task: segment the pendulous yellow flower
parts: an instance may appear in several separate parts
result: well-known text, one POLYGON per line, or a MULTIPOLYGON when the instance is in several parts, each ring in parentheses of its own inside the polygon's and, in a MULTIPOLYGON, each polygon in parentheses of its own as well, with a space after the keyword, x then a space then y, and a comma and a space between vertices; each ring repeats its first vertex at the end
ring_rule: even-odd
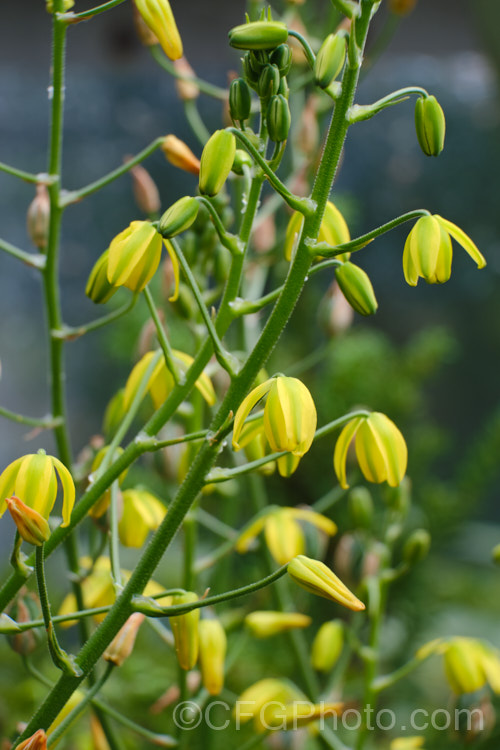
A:
POLYGON ((210 695, 217 695, 222 691, 224 684, 224 665, 227 646, 227 641, 225 631, 220 621, 215 619, 204 619, 199 622, 198 633, 199 631, 199 658, 203 685, 210 695))
POLYGON ((336 524, 325 516, 310 509, 304 508, 282 507, 269 510, 260 516, 245 529, 236 542, 235 549, 241 553, 245 553, 259 533, 263 530, 268 548, 276 562, 281 565, 285 564, 295 557, 305 552, 305 537, 302 529, 298 522, 303 521, 310 523, 323 532, 331 536, 335 534, 337 530, 336 524))
POLYGON ((474 692, 483 688, 488 684, 495 694, 500 694, 500 652, 489 644, 478 639, 463 637, 454 637, 447 639, 437 639, 425 645, 419 649, 416 655, 418 659, 425 659, 434 654, 441 654, 444 658, 445 675, 454 693, 458 695, 474 692))
POLYGON ((35 454, 29 454, 17 459, 5 468, 0 477, 0 518, 7 508, 7 498, 15 497, 47 521, 55 503, 58 487, 58 478, 61 484, 63 492, 62 527, 68 526, 75 500, 75 487, 71 474, 60 460, 52 456, 47 455, 42 450, 35 454))
POLYGON ((368 481, 375 483, 387 482, 392 487, 398 486, 405 475, 407 463, 407 446, 401 433, 394 423, 385 415, 379 412, 373 412, 367 416, 358 416, 347 423, 338 437, 334 453, 334 468, 341 487, 345 489, 349 486, 346 479, 346 465, 347 453, 352 440, 354 439, 356 454, 362 473, 368 481))
POLYGON ((309 558, 303 555, 298 555, 288 565, 287 573, 294 582, 311 593, 338 602, 349 609, 356 611, 364 610, 365 606, 342 582, 325 564, 320 561, 309 558))
POLYGON ((279 709, 283 709, 286 704, 305 700, 304 694, 290 681, 271 678, 266 678, 255 683, 244 691, 236 701, 234 713, 241 725, 253 718, 255 729, 259 733, 270 729, 270 722, 274 713, 279 709))
POLYGON ((459 243, 476 263, 479 270, 486 265, 486 260, 474 243, 457 225, 437 215, 420 217, 409 234, 405 244, 403 256, 403 268, 405 279, 409 285, 416 286, 420 277, 430 284, 439 283, 445 283, 450 278, 452 261, 452 238, 459 243))
POLYGON ((124 546, 137 548, 142 547, 149 532, 157 529, 163 520, 167 510, 163 504, 150 492, 140 489, 127 489, 122 494, 123 509, 118 528, 120 541, 124 546))
POLYGON ((245 624, 253 636, 260 638, 267 638, 293 629, 308 627, 312 622, 311 617, 300 613, 292 612, 268 611, 254 611, 245 616, 245 624))
POLYGON ((135 0, 135 4, 144 21, 149 28, 155 35, 159 41, 165 54, 172 60, 176 60, 182 57, 183 51, 182 41, 177 28, 170 4, 167 0, 135 0))
MULTIPOLYGON (((242 447, 238 441, 244 424, 251 411, 264 396, 268 394, 264 410, 264 432, 273 452, 288 451, 294 457, 300 459, 309 449, 313 441, 317 422, 316 408, 310 392, 300 380, 282 375, 269 379, 252 390, 242 402, 235 415, 233 431, 233 449, 238 450, 242 447)), ((284 456, 277 460, 281 476, 289 476, 295 469, 298 463, 290 465, 284 456)))
POLYGON ((113 239, 109 247, 109 253, 107 263, 107 276, 109 283, 116 287, 124 286, 135 292, 141 292, 151 279, 156 271, 161 259, 162 244, 164 245, 171 259, 175 280, 175 292, 169 299, 174 302, 178 297, 179 277, 179 266, 177 258, 170 242, 163 239, 161 235, 149 221, 134 221, 113 239))
MULTIPOLYGON (((350 241, 351 238, 348 226, 343 216, 337 207, 329 200, 326 205, 318 236, 318 242, 325 242, 333 247, 350 241)), ((286 260, 290 261, 297 246, 301 234, 304 221, 304 215, 297 211, 293 213, 289 221, 286 231, 284 246, 284 252, 286 260)), ((350 255, 349 252, 341 255, 337 256, 340 260, 347 261, 350 255)))

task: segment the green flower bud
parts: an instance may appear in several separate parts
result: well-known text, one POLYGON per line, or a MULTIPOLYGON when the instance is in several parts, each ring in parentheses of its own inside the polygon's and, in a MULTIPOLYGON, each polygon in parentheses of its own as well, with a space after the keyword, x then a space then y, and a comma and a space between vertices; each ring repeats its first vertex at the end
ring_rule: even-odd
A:
POLYGON ((286 77, 282 77, 280 81, 279 89, 278 90, 278 94, 284 96, 288 101, 289 97, 289 88, 288 83, 286 77))
POLYGON ((339 619, 323 623, 318 631, 312 645, 311 660, 312 665, 317 671, 328 672, 335 666, 342 651, 344 642, 344 630, 342 622, 339 619))
POLYGON ((290 70, 292 62, 292 53, 290 47, 286 44, 282 44, 270 53, 269 59, 270 63, 277 66, 282 77, 287 75, 290 70))
POLYGON ((357 312, 365 316, 373 314, 376 312, 378 305, 371 282, 367 274, 359 267, 349 261, 344 263, 336 269, 335 273, 337 282, 342 292, 349 303, 357 312))
POLYGON ((281 142, 287 139, 291 123, 291 117, 287 99, 282 95, 276 95, 271 98, 267 110, 267 124, 269 136, 274 142, 281 142))
POLYGON ((493 548, 492 552, 492 556, 493 562, 497 564, 498 565, 500 565, 500 543, 493 548))
POLYGON ((427 156, 438 156, 444 148, 445 131, 446 127, 444 112, 434 96, 428 97, 419 97, 416 102, 415 111, 415 120, 416 132, 419 143, 422 150, 427 156))
POLYGON ((253 165, 253 161, 249 154, 245 151, 240 149, 236 149, 232 169, 232 171, 239 175, 243 175, 243 166, 252 167, 253 165))
POLYGON ((161 218, 158 226, 158 230, 161 235, 166 238, 174 237, 189 228, 193 223, 197 216, 199 208, 199 203, 194 197, 186 196, 177 201, 165 212, 161 218))
POLYGON ((424 559, 427 555, 429 551, 431 543, 431 538, 429 532, 423 529, 417 529, 409 536, 404 545, 402 555, 404 562, 411 566, 415 565, 424 559))
POLYGON ((216 130, 205 145, 202 153, 200 166, 199 187, 201 193, 212 196, 217 194, 222 188, 231 170, 234 160, 236 148, 236 141, 234 135, 225 130, 216 130))
POLYGON ((245 80, 241 78, 237 78, 231 82, 229 93, 229 106, 231 119, 234 121, 243 121, 249 118, 251 110, 251 94, 250 89, 245 80))
POLYGON ((253 72, 259 77, 263 69, 269 62, 269 56, 267 52, 263 50, 257 50, 255 51, 250 51, 247 53, 249 61, 250 66, 253 72))
POLYGON ((94 302, 98 304, 106 303, 116 292, 119 288, 112 285, 108 280, 107 273, 109 253, 109 248, 99 257, 91 271, 85 290, 86 295, 94 302))
POLYGON ((244 24, 235 27, 229 31, 229 44, 236 49, 255 50, 272 49, 277 47, 288 40, 288 29, 284 23, 271 21, 258 21, 244 24))
POLYGON ((248 52, 244 55, 242 60, 243 74, 244 78, 247 82, 252 88, 256 89, 259 80, 260 72, 260 67, 258 72, 255 71, 252 64, 252 53, 248 52))
POLYGON ((369 528, 372 526, 374 510, 372 496, 368 489, 364 487, 357 487, 350 492, 348 501, 350 518, 354 528, 369 528))
POLYGON ((339 34, 330 34, 325 39, 316 57, 313 70, 315 83, 320 87, 324 89, 328 87, 332 81, 336 79, 343 67, 346 53, 346 46, 345 37, 339 34))
POLYGON ((258 93, 261 98, 268 98, 278 93, 280 82, 280 74, 277 66, 268 64, 263 69, 260 75, 258 85, 258 93))

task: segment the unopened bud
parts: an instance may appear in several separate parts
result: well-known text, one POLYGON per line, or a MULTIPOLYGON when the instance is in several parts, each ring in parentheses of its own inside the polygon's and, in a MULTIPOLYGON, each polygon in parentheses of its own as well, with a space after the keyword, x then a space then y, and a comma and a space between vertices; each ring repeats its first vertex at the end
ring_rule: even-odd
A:
POLYGON ((272 96, 277 94, 280 86, 280 73, 277 66, 268 64, 263 69, 259 77, 257 89, 259 95, 261 99, 267 99, 272 96))
POLYGON ((40 729, 34 734, 31 737, 17 745, 17 750, 47 750, 47 736, 44 730, 40 729))
POLYGON ((355 311, 365 316, 368 316, 376 312, 378 305, 370 279, 364 270, 350 262, 345 262, 341 266, 336 268, 335 274, 338 285, 349 303, 355 311))
POLYGON ((103 654, 103 658, 116 666, 121 666, 126 659, 130 656, 134 647, 137 634, 140 627, 145 617, 142 613, 136 612, 129 617, 125 624, 120 630, 103 654))
POLYGON ((109 253, 109 248, 99 257, 91 271, 85 290, 86 295, 96 304, 104 304, 115 294, 118 288, 109 282, 107 274, 109 253))
POLYGON ((171 133, 165 137, 161 147, 164 154, 168 161, 176 167, 195 175, 198 175, 200 170, 200 162, 188 146, 181 140, 171 133))
POLYGON ((130 171, 132 182, 134 196, 137 206, 142 212, 148 216, 158 213, 161 207, 161 203, 158 189, 154 181, 145 168, 140 165, 136 165, 130 171))
POLYGON ((245 151, 241 149, 236 149, 233 163, 232 167, 232 171, 236 174, 243 175, 245 166, 249 168, 253 167, 253 162, 251 156, 245 151))
MULTIPOLYGON (((196 663, 198 658, 199 640, 198 627, 200 615, 200 609, 196 608, 187 613, 170 617, 170 623, 174 637, 176 654, 180 667, 187 671, 193 668, 196 663)), ((198 601, 197 595, 192 592, 187 592, 172 597, 172 605, 189 604, 198 601)))
POLYGON ((345 37, 340 34, 330 34, 325 39, 316 57, 314 64, 314 79, 316 84, 323 89, 327 88, 337 77, 343 68, 346 52, 346 44, 345 37))
POLYGON ((282 44, 274 50, 269 57, 270 64, 277 66, 282 77, 286 76, 290 70, 292 62, 292 55, 290 47, 286 44, 282 44))
POLYGON ((210 695, 217 695, 222 691, 224 683, 224 664, 227 645, 226 635, 224 629, 219 621, 215 619, 205 619, 199 622, 199 653, 203 684, 210 695))
POLYGON ((267 110, 267 124, 269 136, 273 141, 278 142, 286 141, 290 129, 291 119, 290 110, 286 99, 282 94, 271 97, 267 110))
POLYGON ((147 25, 141 15, 134 1, 133 4, 133 20, 137 35, 142 44, 149 47, 159 44, 159 41, 157 37, 147 25))
POLYGON ((243 121, 249 118, 251 109, 251 95, 249 86, 243 78, 237 78, 231 82, 229 92, 229 106, 230 116, 233 121, 243 121))
POLYGON ((163 237, 168 238, 173 237, 181 233, 190 227, 197 217, 199 208, 199 203, 194 197, 186 196, 177 201, 165 212, 161 218, 158 226, 158 230, 163 237))
POLYGON ((47 189, 44 184, 37 184, 36 189, 36 195, 28 208, 27 217, 27 228, 28 234, 34 245, 41 250, 45 250, 47 245, 50 219, 50 201, 47 189))
POLYGON ((229 44, 233 47, 238 49, 253 50, 262 50, 275 48, 287 41, 288 35, 288 30, 285 24, 280 22, 266 21, 258 21, 244 24, 235 27, 229 31, 229 44))
POLYGON ((36 546, 40 546, 49 539, 51 533, 47 520, 39 513, 24 503, 15 496, 5 499, 8 509, 20 535, 25 541, 36 546))
POLYGON ((402 555, 403 559, 408 565, 412 566, 422 561, 427 555, 429 551, 431 543, 431 538, 429 532, 423 529, 417 529, 409 536, 404 545, 402 555))
POLYGON ((368 489, 364 487, 357 487, 350 491, 348 500, 349 506, 349 514, 354 528, 370 528, 372 524, 374 511, 372 496, 368 489))
POLYGON ((145 23, 156 36, 164 52, 171 60, 175 60, 181 57, 183 52, 182 41, 180 37, 172 11, 168 0, 135 0, 135 4, 145 23))
POLYGON ((312 665, 317 671, 328 672, 335 666, 342 651, 344 642, 344 629, 341 620, 335 620, 333 621, 325 622, 320 628, 313 642, 311 656, 311 661, 312 665))
POLYGON ((441 107, 434 96, 420 97, 416 100, 415 112, 415 124, 417 137, 421 148, 424 153, 429 156, 438 156, 444 148, 444 143, 446 126, 444 114, 441 107))
MULTIPOLYGON (((65 12, 69 11, 75 4, 74 0, 63 0, 62 10, 65 12)), ((46 9, 48 13, 54 13, 54 4, 53 0, 46 0, 46 9)))
POLYGON ((195 72, 185 57, 181 57, 180 59, 174 61, 174 67, 178 73, 184 77, 175 79, 175 84, 179 98, 184 101, 189 101, 198 98, 200 91, 197 83, 193 80, 188 80, 183 76, 188 76, 193 79, 196 77, 195 72))
POLYGON ((231 170, 234 160, 236 148, 236 140, 233 134, 225 130, 216 130, 207 142, 203 150, 201 158, 199 180, 199 188, 201 193, 206 195, 213 196, 220 192, 231 170))

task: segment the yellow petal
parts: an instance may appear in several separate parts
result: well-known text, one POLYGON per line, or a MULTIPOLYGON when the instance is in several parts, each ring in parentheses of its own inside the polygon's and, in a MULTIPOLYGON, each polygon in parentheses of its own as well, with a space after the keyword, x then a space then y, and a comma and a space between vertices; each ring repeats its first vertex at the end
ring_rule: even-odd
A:
POLYGON ((284 253, 286 261, 290 261, 298 244, 302 230, 304 219, 303 215, 299 212, 294 212, 289 220, 286 231, 284 246, 284 253))
POLYGON ((371 482, 378 483, 387 480, 389 486, 394 487, 398 486, 406 472, 407 460, 407 447, 402 435, 394 423, 384 414, 377 412, 373 412, 360 427, 356 437, 356 452, 361 469, 365 477, 371 482))
MULTIPOLYGON (((210 379, 206 373, 203 371, 196 381, 195 386, 201 394, 209 406, 213 406, 216 401, 216 396, 214 388, 210 379)), ((174 357, 180 362, 182 371, 186 372, 192 364, 194 360, 191 356, 178 350, 173 350, 174 357)))
POLYGON ((326 205, 325 210, 318 237, 318 242, 326 242, 332 246, 336 246, 351 241, 350 232, 347 224, 343 216, 337 207, 329 200, 326 205))
POLYGON ((410 250, 412 259, 418 272, 424 279, 428 280, 433 277, 435 273, 441 237, 440 226, 434 217, 430 216, 423 216, 416 223, 410 235, 410 250))
POLYGON ((245 397, 237 410, 234 421, 232 443, 234 451, 240 450, 241 447, 238 442, 239 437, 244 423, 251 411, 262 397, 269 391, 273 383, 274 378, 271 378, 262 383, 255 388, 251 390, 249 394, 245 397))
POLYGON ((15 489, 17 495, 23 502, 47 519, 54 505, 57 493, 57 483, 53 465, 50 457, 42 453, 29 455, 25 457, 20 467, 16 478, 15 489))
POLYGON ((60 479, 63 490, 63 513, 62 511, 63 520, 62 527, 67 527, 70 522, 71 514, 75 501, 75 487, 73 479, 70 472, 62 462, 55 457, 50 457, 60 479))
POLYGON ((219 621, 215 619, 205 619, 200 621, 199 626, 199 654, 203 685, 210 695, 217 695, 222 691, 224 684, 224 664, 227 645, 226 635, 224 629, 219 621))
POLYGON ((486 264, 486 260, 470 237, 461 229, 456 225, 440 216, 436 215, 435 218, 439 223, 465 250, 476 263, 479 269, 483 268, 486 264))
POLYGON ((348 422, 342 430, 337 440, 334 453, 334 469, 340 484, 343 489, 347 489, 349 486, 346 479, 346 462, 348 449, 360 425, 365 418, 363 417, 357 417, 348 422))
POLYGON ((312 524, 325 533, 332 536, 337 532, 337 525, 332 520, 321 514, 311 509, 305 508, 289 508, 288 510, 292 516, 299 520, 307 521, 312 524))
POLYGON ((14 493, 15 481, 21 464, 25 457, 21 457, 9 464, 4 470, 0 476, 0 518, 7 508, 7 505, 5 499, 14 493))
POLYGON ((267 511, 258 517, 245 528, 235 544, 235 548, 239 553, 243 553, 247 552, 252 542, 263 529, 267 519, 268 513, 267 511))
POLYGON ((305 542, 304 535, 301 528, 294 520, 290 513, 285 509, 270 514, 266 519, 264 528, 266 543, 271 554, 275 560, 279 565, 284 565, 296 556, 305 552, 305 542))
POLYGON ((416 286, 418 282, 419 274, 412 257, 411 250, 411 236, 412 232, 410 232, 405 243, 403 255, 403 269, 406 282, 411 286, 416 286))
POLYGON ((441 240, 438 255, 433 283, 444 283, 449 280, 451 274, 452 258, 452 253, 453 253, 450 235, 449 235, 441 225, 441 240))

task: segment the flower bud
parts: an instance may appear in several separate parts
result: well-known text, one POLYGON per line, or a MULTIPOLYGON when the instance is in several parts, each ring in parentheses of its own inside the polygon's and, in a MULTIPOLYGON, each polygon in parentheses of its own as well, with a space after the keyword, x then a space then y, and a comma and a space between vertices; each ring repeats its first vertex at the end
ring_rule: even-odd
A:
POLYGON ((34 245, 42 251, 46 249, 48 238, 50 218, 50 201, 47 189, 44 184, 37 184, 36 189, 36 195, 28 208, 27 217, 27 228, 28 234, 34 245))
POLYGON ((417 137, 422 151, 428 156, 438 156, 444 148, 445 131, 446 127, 444 112, 434 96, 427 97, 419 97, 416 102, 415 111, 415 122, 417 137))
POLYGON ((50 528, 45 518, 39 513, 28 506, 15 496, 5 499, 7 507, 20 535, 24 541, 36 546, 40 546, 50 538, 50 528))
POLYGON ((104 652, 103 658, 116 666, 121 666, 124 662, 131 654, 134 647, 138 631, 145 618, 144 614, 137 612, 131 615, 104 652))
POLYGON ((411 566, 415 565, 423 560, 427 555, 429 551, 431 543, 431 538, 429 532, 423 529, 417 529, 409 536, 404 545, 402 555, 404 562, 411 566))
POLYGON ((162 48, 165 53, 172 61, 182 57, 183 51, 182 43, 171 8, 170 3, 166 0, 135 0, 135 4, 138 10, 146 24, 157 37, 162 48))
POLYGON ((173 237, 183 232, 193 224, 198 214, 199 204, 195 198, 190 196, 185 196, 174 203, 162 216, 158 226, 158 230, 163 237, 168 238, 173 237))
POLYGON ((274 65, 267 64, 262 70, 260 74, 257 89, 260 99, 266 99, 278 93, 280 82, 280 75, 278 67, 274 65))
POLYGON ((333 621, 325 622, 318 631, 312 645, 311 658, 311 662, 314 669, 327 673, 335 666, 342 651, 344 642, 344 630, 342 622, 338 619, 333 621))
POLYGON ((203 685, 210 695, 217 695, 222 691, 224 684, 224 666, 227 644, 226 634, 219 620, 215 619, 204 619, 199 622, 199 656, 203 685))
POLYGON ((198 175, 200 170, 200 162, 194 154, 184 142, 171 133, 164 138, 161 148, 168 161, 173 165, 191 174, 198 175))
POLYGON ((340 34, 329 34, 324 41, 316 57, 313 70, 315 83, 321 88, 326 89, 341 71, 344 65, 346 50, 346 44, 345 37, 340 34))
POLYGON ((365 605, 355 596, 325 564, 320 561, 309 558, 303 555, 299 555, 289 562, 287 572, 294 582, 311 593, 337 602, 354 611, 360 611, 365 609, 365 605))
POLYGON ((245 618, 245 625, 250 631, 252 635, 258 638, 267 638, 293 629, 308 627, 312 622, 311 617, 300 613, 288 612, 255 611, 248 614, 245 618))
POLYGON ((265 678, 252 685, 243 692, 237 700, 234 712, 239 717, 240 723, 245 723, 253 718, 256 731, 260 733, 270 729, 270 721, 277 708, 282 709, 284 705, 304 699, 304 695, 289 681, 272 678, 265 678), (240 705, 244 708, 240 712, 240 705))
POLYGON ((244 166, 250 168, 253 166, 253 162, 251 156, 245 151, 241 149, 236 149, 233 163, 232 167, 232 171, 239 175, 243 175, 244 171, 244 166))
MULTIPOLYGON (((75 4, 74 0, 63 0, 62 8, 63 12, 69 11, 75 4)), ((46 9, 48 13, 54 13, 54 0, 46 0, 46 9)))
MULTIPOLYGON (((180 667, 187 671, 194 667, 198 659, 199 641, 198 629, 200 614, 199 608, 192 610, 188 613, 170 617, 170 623, 174 638, 176 654, 180 667)), ((183 594, 177 595, 172 597, 172 605, 189 604, 198 601, 197 595, 192 592, 186 592, 183 594)))
POLYGON ((157 37, 146 24, 135 4, 135 0, 132 1, 133 16, 133 20, 136 32, 139 39, 142 44, 148 47, 154 46, 159 44, 159 41, 157 37))
POLYGON ((292 63, 292 53, 290 47, 286 44, 282 44, 273 50, 269 57, 270 64, 277 66, 281 77, 285 76, 289 73, 292 63))
POLYGON ((483 659, 479 643, 473 639, 458 637, 451 639, 444 653, 444 661, 445 673, 452 690, 458 695, 475 692, 483 687, 487 681, 487 677, 485 673, 483 659))
POLYGON ((249 86, 243 78, 236 78, 231 82, 229 92, 229 107, 231 119, 234 121, 243 121, 249 118, 251 110, 251 95, 249 86))
POLYGON ((156 271, 160 262, 162 247, 162 238, 153 225, 146 221, 132 221, 128 228, 119 233, 112 241, 109 247, 108 266, 107 271, 108 281, 115 286, 124 286, 135 292, 141 292, 151 279, 156 271))
POLYGON ((225 130, 216 130, 207 142, 203 150, 200 163, 199 186, 200 192, 205 195, 214 196, 221 190, 231 170, 234 160, 236 148, 236 140, 233 134, 225 130))
POLYGON ((497 564, 498 565, 500 565, 500 543, 493 548, 492 552, 492 556, 493 562, 497 564))
POLYGON ((342 292, 349 303, 355 311, 365 316, 368 316, 376 312, 378 305, 370 279, 364 270, 350 262, 344 262, 340 267, 335 268, 335 276, 338 284, 342 292))
POLYGON ((372 496, 368 489, 364 487, 356 487, 349 494, 348 502, 349 506, 349 515, 354 528, 363 528, 368 529, 372 527, 374 511, 372 496))
POLYGON ((235 27, 229 31, 229 45, 237 49, 258 50, 271 49, 277 47, 287 41, 288 35, 288 29, 284 23, 271 21, 258 21, 243 24, 235 27))
POLYGON ((255 89, 257 88, 258 83, 260 75, 260 67, 258 71, 255 71, 252 62, 252 53, 246 52, 242 60, 243 76, 246 81, 248 85, 255 89))
POLYGON ((94 265, 90 273, 85 290, 86 295, 96 304, 104 304, 118 291, 118 287, 114 286, 109 282, 107 274, 109 254, 109 248, 100 256, 94 265))
POLYGON ((282 94, 276 96, 272 96, 267 109, 267 126, 270 139, 276 142, 282 142, 287 140, 291 122, 291 116, 287 100, 282 94))
MULTIPOLYGON (((198 98, 200 91, 196 82, 192 80, 191 81, 184 78, 175 78, 175 84, 179 98, 183 101, 190 101, 198 98)), ((185 57, 182 57, 173 63, 175 70, 183 76, 188 76, 194 79, 196 76, 195 72, 185 57)))
POLYGON ((160 211, 161 203, 157 186, 150 175, 144 167, 140 165, 135 165, 130 171, 135 201, 139 209, 148 216, 156 214, 160 211))
POLYGON ((47 750, 47 735, 43 729, 39 729, 36 733, 26 740, 17 745, 17 750, 47 750))

